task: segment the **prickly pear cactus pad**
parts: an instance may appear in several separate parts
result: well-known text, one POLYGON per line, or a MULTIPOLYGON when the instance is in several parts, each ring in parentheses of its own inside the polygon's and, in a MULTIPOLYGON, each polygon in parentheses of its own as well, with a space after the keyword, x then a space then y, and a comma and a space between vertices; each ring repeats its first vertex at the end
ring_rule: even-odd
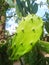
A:
POLYGON ((29 14, 29 15, 22 19, 20 23, 19 24, 18 29, 17 27, 17 31, 13 38, 11 47, 12 51, 10 59, 11 58, 13 60, 15 60, 22 56, 23 55, 31 50, 35 44, 39 39, 42 33, 42 30, 43 22, 41 18, 35 15, 33 15, 29 14))

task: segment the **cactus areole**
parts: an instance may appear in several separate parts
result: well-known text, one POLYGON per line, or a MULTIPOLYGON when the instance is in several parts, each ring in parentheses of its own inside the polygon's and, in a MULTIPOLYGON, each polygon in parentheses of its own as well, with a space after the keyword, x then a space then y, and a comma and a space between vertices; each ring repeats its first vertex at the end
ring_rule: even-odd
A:
POLYGON ((42 30, 43 22, 41 18, 35 15, 33 15, 29 14, 29 15, 23 18, 22 18, 21 22, 20 22, 18 27, 17 30, 17 31, 13 38, 11 47, 12 51, 10 58, 10 59, 15 60, 19 58, 24 55, 24 54, 28 52, 32 49, 35 44, 39 39, 42 33, 42 30))

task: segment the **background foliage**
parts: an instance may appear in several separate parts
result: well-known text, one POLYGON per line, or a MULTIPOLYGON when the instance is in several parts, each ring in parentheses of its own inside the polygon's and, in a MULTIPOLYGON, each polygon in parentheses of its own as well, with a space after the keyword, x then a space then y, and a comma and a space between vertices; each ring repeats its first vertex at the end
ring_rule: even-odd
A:
MULTIPOLYGON (((12 42, 13 35, 9 35, 9 33, 5 30, 5 26, 6 14, 7 9, 12 8, 16 8, 16 12, 15 16, 17 14, 18 19, 17 17, 18 20, 16 21, 20 21, 22 17, 25 17, 29 14, 36 14, 38 10, 38 6, 39 4, 41 8, 42 5, 47 5, 48 9, 49 7, 49 0, 47 0, 46 4, 41 4, 43 3, 38 4, 34 1, 36 0, 0 0, 0 65, 8 65, 6 64, 11 65, 12 65, 14 61, 10 60, 9 59, 9 53, 7 52, 8 50, 8 48, 9 50, 12 42)), ((48 52, 49 54, 49 41, 48 43, 49 39, 49 13, 45 12, 45 15, 43 15, 47 18, 43 19, 45 18, 41 18, 45 21, 44 24, 44 28, 45 28, 47 32, 46 36, 44 30, 42 36, 40 39, 40 41, 38 41, 34 48, 28 53, 23 56, 24 61, 21 59, 22 57, 19 59, 22 65, 24 64, 24 65, 28 64, 29 65, 49 65, 49 56, 45 56, 47 55, 48 52)), ((9 18, 12 17, 11 15, 9 18)), ((10 52, 11 54, 12 49, 10 52)))

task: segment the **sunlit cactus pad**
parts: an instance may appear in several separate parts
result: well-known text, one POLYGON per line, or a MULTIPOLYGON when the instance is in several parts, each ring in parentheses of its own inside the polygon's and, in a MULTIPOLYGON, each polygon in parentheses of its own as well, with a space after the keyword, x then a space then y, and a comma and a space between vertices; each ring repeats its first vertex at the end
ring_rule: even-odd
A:
POLYGON ((39 39, 42 33, 42 30, 43 22, 41 18, 35 15, 33 15, 29 14, 29 15, 23 18, 22 19, 18 26, 17 31, 13 38, 11 47, 12 51, 10 59, 11 58, 13 60, 15 60, 19 58, 24 55, 24 54, 28 52, 32 49, 35 44, 39 39))

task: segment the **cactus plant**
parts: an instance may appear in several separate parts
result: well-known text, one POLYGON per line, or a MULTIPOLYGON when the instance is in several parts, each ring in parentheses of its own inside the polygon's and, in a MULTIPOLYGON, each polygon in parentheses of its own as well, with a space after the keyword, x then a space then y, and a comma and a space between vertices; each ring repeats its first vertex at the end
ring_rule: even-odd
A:
POLYGON ((29 14, 28 16, 24 17, 21 21, 18 26, 17 31, 12 40, 12 43, 10 49, 12 49, 11 53, 12 52, 10 55, 10 59, 15 60, 19 58, 24 55, 24 54, 28 52, 33 48, 35 44, 39 39, 42 33, 42 30, 43 22, 41 18, 35 15, 33 15, 29 14))

